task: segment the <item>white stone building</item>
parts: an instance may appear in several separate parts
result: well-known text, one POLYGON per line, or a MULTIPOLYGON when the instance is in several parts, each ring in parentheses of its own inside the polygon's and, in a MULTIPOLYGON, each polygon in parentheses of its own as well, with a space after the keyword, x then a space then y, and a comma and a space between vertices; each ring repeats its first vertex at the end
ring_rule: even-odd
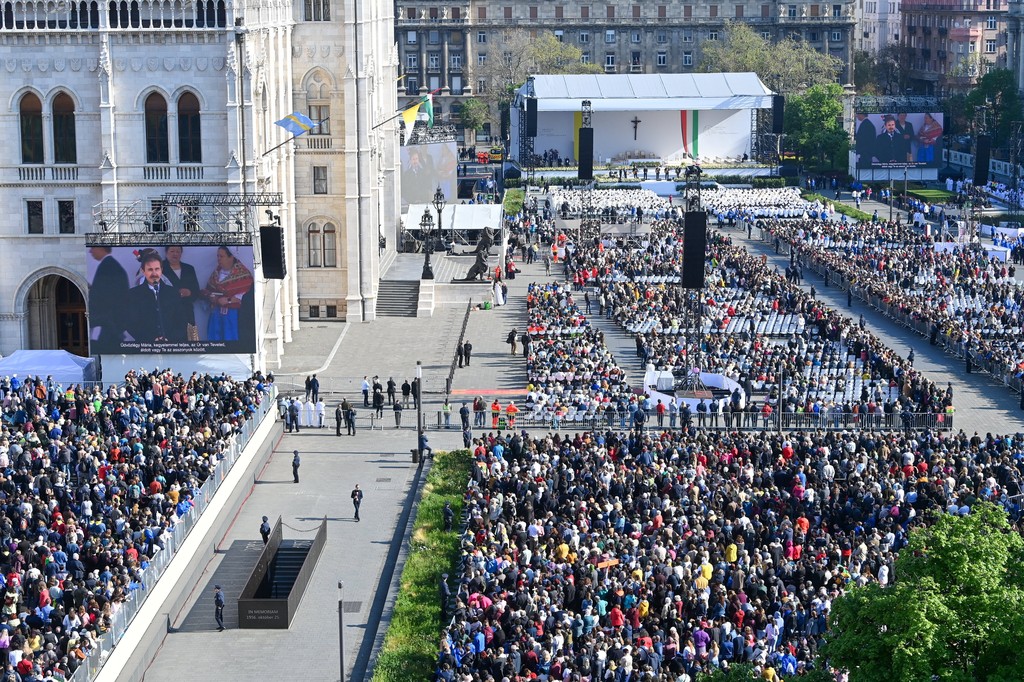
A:
POLYGON ((886 46, 899 44, 900 24, 900 0, 856 0, 856 11, 857 25, 855 33, 856 49, 872 53, 876 53, 886 46))
MULTIPOLYGON (((101 231, 98 220, 113 216, 102 229, 137 233, 144 244, 147 230, 181 231, 159 200, 167 192, 282 194, 283 204, 272 209, 284 225, 288 277, 268 281, 257 271, 257 366, 274 369, 302 318, 330 318, 363 321, 374 319, 381 236, 393 250, 398 220, 397 141, 394 122, 372 129, 397 110, 393 6, 385 0, 150 1, 62 2, 4 2, 0 23, 1 102, 0 127, 9 141, 0 151, 0 301, 0 355, 19 349, 61 348, 88 355, 86 233, 101 231), (273 123, 296 110, 327 121, 316 130, 265 154, 291 136, 273 123)), ((245 218, 251 231, 266 220, 262 206, 245 218)))

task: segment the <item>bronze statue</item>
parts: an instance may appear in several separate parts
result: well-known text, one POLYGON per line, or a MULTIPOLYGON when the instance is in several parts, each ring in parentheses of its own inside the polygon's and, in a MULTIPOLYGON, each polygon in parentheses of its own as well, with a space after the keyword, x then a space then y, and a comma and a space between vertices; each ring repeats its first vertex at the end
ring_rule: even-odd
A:
POLYGON ((478 253, 482 252, 487 254, 494 241, 494 230, 488 226, 484 230, 477 244, 474 252, 478 253))
POLYGON ((476 261, 462 280, 456 280, 465 282, 477 280, 482 281, 486 278, 489 272, 489 266, 487 262, 489 255, 489 249, 494 241, 494 230, 490 227, 486 227, 478 241, 474 253, 476 256, 476 261))

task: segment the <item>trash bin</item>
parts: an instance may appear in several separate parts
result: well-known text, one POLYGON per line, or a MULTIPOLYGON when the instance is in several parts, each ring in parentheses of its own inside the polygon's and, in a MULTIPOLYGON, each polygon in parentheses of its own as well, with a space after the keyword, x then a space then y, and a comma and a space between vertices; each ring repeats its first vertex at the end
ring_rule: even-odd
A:
POLYGON ((420 459, 420 453, 418 448, 411 449, 412 463, 419 463, 420 459))

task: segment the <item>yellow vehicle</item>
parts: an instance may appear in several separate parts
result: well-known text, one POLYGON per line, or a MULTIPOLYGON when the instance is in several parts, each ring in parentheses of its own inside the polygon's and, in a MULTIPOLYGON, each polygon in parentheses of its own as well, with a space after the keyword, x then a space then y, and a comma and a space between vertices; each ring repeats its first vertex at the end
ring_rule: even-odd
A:
POLYGON ((491 162, 502 161, 504 154, 504 148, 500 146, 496 146, 489 149, 489 161, 491 162))

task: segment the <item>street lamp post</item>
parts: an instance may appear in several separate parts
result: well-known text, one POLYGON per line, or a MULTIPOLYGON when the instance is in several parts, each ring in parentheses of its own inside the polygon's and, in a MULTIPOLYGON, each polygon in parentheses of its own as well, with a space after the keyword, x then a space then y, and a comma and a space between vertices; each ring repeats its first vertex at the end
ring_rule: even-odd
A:
POLYGON ((420 222, 420 228, 424 243, 425 259, 421 279, 432 280, 434 276, 430 260, 432 245, 432 239, 434 227, 434 221, 429 209, 426 208, 420 222))
POLYGON ((415 380, 416 382, 416 393, 417 425, 415 430, 416 446, 416 462, 422 462, 422 457, 421 439, 420 436, 423 425, 422 416, 422 400, 423 396, 422 385, 422 362, 418 360, 416 364, 415 380))
MULTIPOLYGON (((437 227, 439 232, 443 237, 442 224, 442 212, 446 205, 445 196, 440 186, 437 186, 433 198, 432 204, 437 212, 437 227)), ((454 254, 454 247, 456 239, 455 234, 454 220, 453 219, 451 234, 452 251, 454 254)))
POLYGON ((340 678, 341 682, 345 682, 345 662, 344 639, 344 609, 343 605, 344 583, 340 581, 338 583, 338 608, 339 630, 339 643, 340 665, 340 678))

